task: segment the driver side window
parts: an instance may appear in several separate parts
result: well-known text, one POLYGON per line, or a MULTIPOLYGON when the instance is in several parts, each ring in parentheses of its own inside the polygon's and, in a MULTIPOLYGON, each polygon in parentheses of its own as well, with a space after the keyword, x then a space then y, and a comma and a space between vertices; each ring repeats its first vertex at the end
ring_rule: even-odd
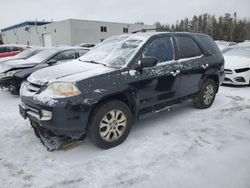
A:
POLYGON ((153 57, 157 58, 157 59, 159 63, 168 61, 173 60, 173 47, 171 37, 163 37, 165 38, 160 38, 153 40, 145 50, 144 49, 143 56, 146 57, 153 57))
POLYGON ((73 59, 77 58, 75 56, 75 51, 73 50, 67 50, 69 51, 65 51, 60 53, 53 58, 54 59, 58 61, 60 61, 73 59))

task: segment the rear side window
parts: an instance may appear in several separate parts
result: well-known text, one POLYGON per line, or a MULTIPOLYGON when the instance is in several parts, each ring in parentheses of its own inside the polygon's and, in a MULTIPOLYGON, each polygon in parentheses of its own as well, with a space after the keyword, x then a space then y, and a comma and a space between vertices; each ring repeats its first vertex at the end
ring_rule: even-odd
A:
POLYGON ((198 46, 194 41, 194 40, 188 37, 180 36, 178 37, 176 37, 179 51, 179 54, 181 59, 186 58, 196 57, 201 55, 203 54, 199 47, 198 46))
POLYGON ((144 57, 154 57, 158 59, 158 62, 165 62, 171 60, 173 60, 173 47, 171 37, 165 37, 163 38, 159 38, 154 40, 150 43, 148 47, 147 46, 143 53, 144 57))
POLYGON ((87 53, 89 51, 87 50, 78 50, 79 52, 79 57, 80 57, 87 53))
POLYGON ((72 59, 75 59, 76 58, 75 55, 75 51, 73 50, 68 50, 70 51, 65 51, 60 53, 53 58, 53 59, 57 59, 55 60, 59 61, 72 59))
POLYGON ((220 51, 218 47, 212 38, 208 36, 204 35, 197 35, 198 40, 204 45, 210 54, 216 54, 220 53, 220 51))
POLYGON ((0 49, 0 53, 7 53, 9 51, 7 47, 1 47, 0 49))

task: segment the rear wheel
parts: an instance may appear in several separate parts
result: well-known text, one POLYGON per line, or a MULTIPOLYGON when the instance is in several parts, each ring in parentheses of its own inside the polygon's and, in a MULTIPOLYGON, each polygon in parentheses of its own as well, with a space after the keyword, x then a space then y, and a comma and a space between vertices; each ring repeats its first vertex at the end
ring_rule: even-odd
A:
POLYGON ((132 122, 132 115, 130 110, 128 106, 124 103, 120 101, 114 100, 102 104, 95 109, 92 115, 91 121, 87 132, 89 138, 93 143, 99 147, 104 149, 108 149, 116 146, 122 143, 127 137, 130 131, 132 122))
POLYGON ((216 83, 211 79, 207 79, 203 84, 201 89, 199 93, 197 95, 194 101, 194 105, 196 108, 203 109, 209 108, 213 103, 216 95, 217 90, 216 83))

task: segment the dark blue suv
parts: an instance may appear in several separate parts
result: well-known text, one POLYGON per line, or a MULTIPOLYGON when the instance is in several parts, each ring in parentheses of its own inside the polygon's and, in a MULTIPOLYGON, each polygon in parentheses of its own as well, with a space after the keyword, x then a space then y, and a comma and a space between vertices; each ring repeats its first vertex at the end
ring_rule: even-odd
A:
POLYGON ((59 149, 72 142, 84 139, 86 136, 98 146, 105 149, 119 145, 126 139, 134 122, 146 113, 159 112, 184 101, 193 100, 194 106, 202 109, 209 108, 213 103, 218 89, 224 78, 224 59, 219 49, 211 37, 203 34, 189 33, 162 33, 153 32, 149 33, 138 33, 111 37, 95 47, 73 63, 67 63, 40 70, 31 75, 21 89, 21 97, 20 112, 23 117, 29 119, 36 134, 49 150, 59 149))

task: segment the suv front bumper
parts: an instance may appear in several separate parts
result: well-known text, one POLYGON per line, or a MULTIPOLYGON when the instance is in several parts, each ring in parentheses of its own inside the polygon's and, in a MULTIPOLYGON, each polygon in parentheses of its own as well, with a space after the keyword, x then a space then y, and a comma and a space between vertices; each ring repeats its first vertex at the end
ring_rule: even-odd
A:
POLYGON ((48 131, 56 136, 64 136, 69 137, 74 139, 78 139, 86 133, 86 129, 89 116, 91 108, 83 105, 81 103, 79 104, 70 105, 68 102, 58 102, 60 105, 53 104, 53 106, 45 104, 39 104, 35 101, 34 101, 33 97, 23 97, 22 95, 21 99, 22 103, 19 106, 19 111, 24 119, 29 119, 33 128, 44 131, 48 131), (51 117, 44 117, 42 111, 45 110, 51 113, 51 117))

